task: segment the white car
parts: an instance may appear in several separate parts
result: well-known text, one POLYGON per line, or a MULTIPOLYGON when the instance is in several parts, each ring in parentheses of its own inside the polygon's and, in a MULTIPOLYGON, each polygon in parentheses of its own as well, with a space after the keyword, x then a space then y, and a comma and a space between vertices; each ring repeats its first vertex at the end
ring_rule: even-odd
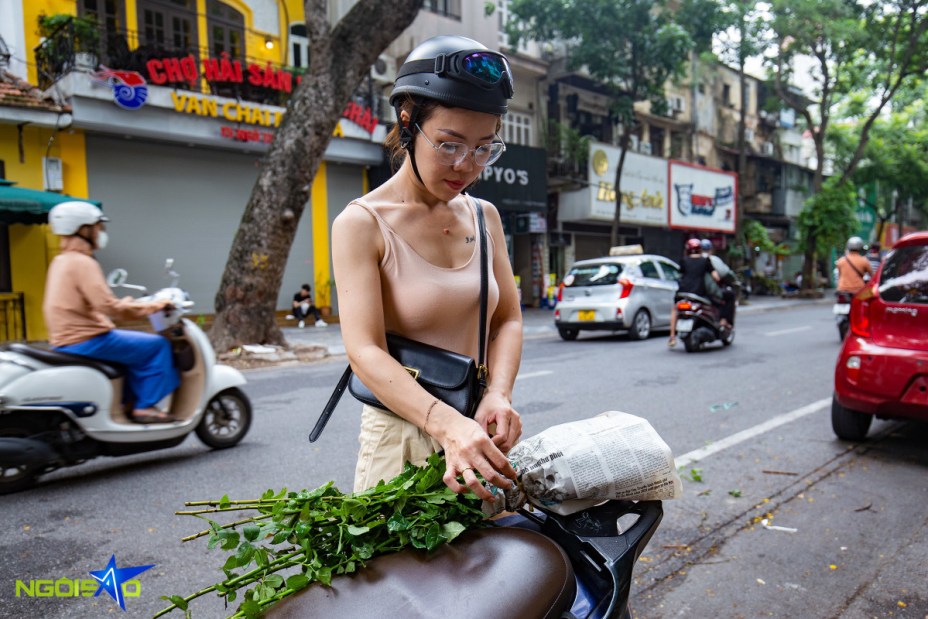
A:
POLYGON ((575 340, 581 330, 628 331, 629 339, 645 340, 654 329, 669 329, 671 311, 680 276, 678 264, 660 255, 640 254, 635 255, 608 257, 577 261, 563 279, 563 288, 554 314, 555 324, 563 340, 575 340))

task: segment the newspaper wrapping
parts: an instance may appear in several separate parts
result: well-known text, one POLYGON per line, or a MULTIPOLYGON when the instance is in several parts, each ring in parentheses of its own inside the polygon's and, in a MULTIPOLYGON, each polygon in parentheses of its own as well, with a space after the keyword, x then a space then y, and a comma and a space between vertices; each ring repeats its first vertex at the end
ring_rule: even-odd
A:
POLYGON ((517 509, 527 501, 553 512, 566 515, 580 511, 607 500, 668 500, 681 496, 682 484, 669 447, 645 419, 624 412, 608 411, 591 418, 554 426, 517 444, 509 453, 509 458, 519 477, 520 484, 505 492, 489 487, 494 493, 494 500, 484 504, 484 511, 489 515, 517 509))

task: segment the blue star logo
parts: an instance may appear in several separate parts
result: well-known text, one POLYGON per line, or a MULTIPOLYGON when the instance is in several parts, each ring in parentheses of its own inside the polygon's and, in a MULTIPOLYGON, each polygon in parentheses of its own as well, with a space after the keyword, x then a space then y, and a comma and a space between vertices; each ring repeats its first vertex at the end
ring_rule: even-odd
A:
POLYGON ((119 568, 116 567, 116 561, 114 553, 105 568, 101 570, 94 571, 90 571, 91 576, 101 584, 93 596, 98 597, 104 589, 118 604, 125 611, 125 601, 123 597, 122 585, 132 579, 139 574, 155 566, 149 565, 119 568))

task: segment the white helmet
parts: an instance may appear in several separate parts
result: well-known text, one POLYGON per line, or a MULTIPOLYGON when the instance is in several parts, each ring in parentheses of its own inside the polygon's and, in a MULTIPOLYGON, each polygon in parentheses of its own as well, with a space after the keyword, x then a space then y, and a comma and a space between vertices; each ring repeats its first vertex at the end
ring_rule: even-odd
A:
POLYGON ((66 201, 58 204, 49 211, 48 218, 53 234, 67 236, 76 234, 82 225, 94 225, 99 222, 109 221, 100 208, 91 203, 83 201, 66 201))
POLYGON ((846 247, 847 251, 851 251, 860 252, 864 250, 865 244, 862 238, 858 236, 854 236, 847 240, 846 247))

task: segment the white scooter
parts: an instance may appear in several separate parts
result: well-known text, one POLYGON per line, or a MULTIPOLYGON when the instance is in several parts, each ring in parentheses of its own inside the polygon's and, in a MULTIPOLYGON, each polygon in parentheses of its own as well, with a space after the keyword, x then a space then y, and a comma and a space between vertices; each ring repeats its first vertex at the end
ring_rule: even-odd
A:
MULTIPOLYGON (((192 304, 186 292, 177 287, 177 274, 172 270, 173 260, 168 260, 166 270, 173 280, 171 285, 146 299, 170 299, 174 308, 149 316, 154 330, 171 341, 175 364, 180 374, 180 387, 158 405, 171 416, 170 422, 141 424, 130 419, 131 406, 123 405, 125 370, 116 364, 92 360, 82 356, 19 344, 10 344, 0 352, 0 495, 31 488, 38 476, 61 467, 77 464, 98 456, 122 456, 177 446, 193 431, 208 446, 218 449, 234 446, 245 436, 252 422, 251 402, 239 388, 247 382, 239 370, 216 363, 215 354, 206 335, 196 324, 182 316, 192 304)), ((126 271, 119 269, 108 276, 109 285, 145 291, 143 287, 125 284, 126 271)))

